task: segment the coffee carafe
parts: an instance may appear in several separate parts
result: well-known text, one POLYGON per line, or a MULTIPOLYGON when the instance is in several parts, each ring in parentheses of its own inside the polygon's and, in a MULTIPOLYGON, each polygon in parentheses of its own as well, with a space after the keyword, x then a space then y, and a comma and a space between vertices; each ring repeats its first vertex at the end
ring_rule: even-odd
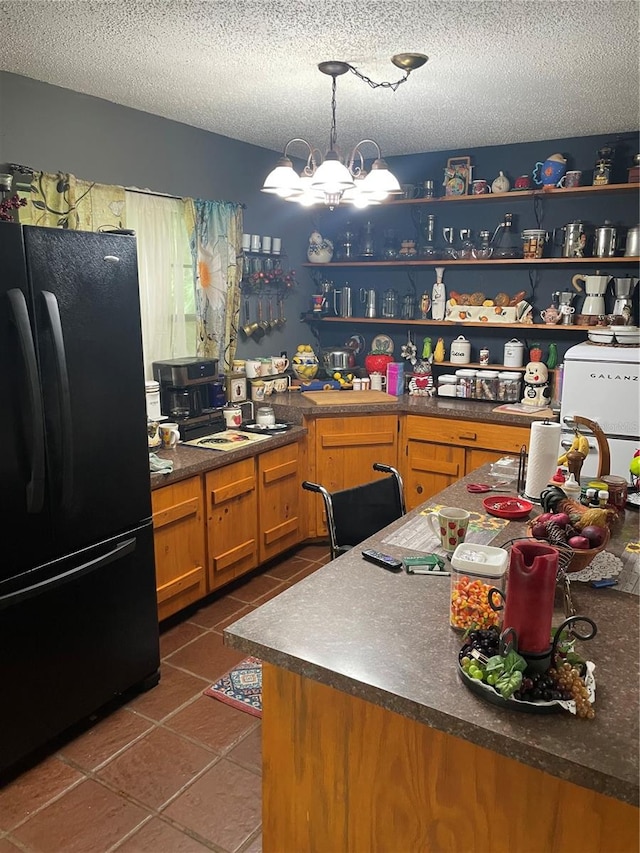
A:
POLYGON ((376 318, 376 293, 375 289, 371 288, 366 289, 361 287, 360 290, 360 300, 365 306, 365 311, 364 316, 367 318, 376 318))
POLYGON ((639 279, 631 278, 613 278, 613 292, 615 300, 612 313, 618 322, 621 320, 623 324, 628 324, 632 323, 633 311, 632 300, 634 291, 639 279))
POLYGON ((581 291, 579 282, 584 282, 586 295, 582 307, 581 312, 583 315, 598 316, 606 314, 604 295, 612 276, 599 274, 598 270, 596 275, 590 275, 576 274, 572 279, 572 284, 577 291, 581 291))
POLYGON ((333 307, 335 315, 342 317, 352 317, 352 291, 350 286, 345 285, 340 289, 334 289, 333 294, 333 307), (336 303, 339 298, 339 305, 336 303))

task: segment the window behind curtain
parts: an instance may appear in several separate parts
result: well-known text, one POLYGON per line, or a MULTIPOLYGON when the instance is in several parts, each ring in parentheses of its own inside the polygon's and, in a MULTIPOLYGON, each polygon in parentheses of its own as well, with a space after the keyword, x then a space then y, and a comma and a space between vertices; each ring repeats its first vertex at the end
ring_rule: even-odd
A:
POLYGON ((137 236, 143 345, 146 377, 152 378, 151 363, 155 361, 196 355, 196 339, 195 296, 192 259, 182 200, 128 191, 126 195, 127 226, 135 231, 137 236))

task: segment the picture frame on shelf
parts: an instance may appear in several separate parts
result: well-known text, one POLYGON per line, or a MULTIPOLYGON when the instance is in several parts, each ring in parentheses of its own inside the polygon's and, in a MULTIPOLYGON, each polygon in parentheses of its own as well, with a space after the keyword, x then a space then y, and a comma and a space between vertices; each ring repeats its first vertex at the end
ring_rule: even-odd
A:
POLYGON ((443 185, 445 188, 445 196, 449 197, 454 196, 463 196, 468 194, 471 178, 472 169, 470 156, 449 158, 445 169, 443 185))

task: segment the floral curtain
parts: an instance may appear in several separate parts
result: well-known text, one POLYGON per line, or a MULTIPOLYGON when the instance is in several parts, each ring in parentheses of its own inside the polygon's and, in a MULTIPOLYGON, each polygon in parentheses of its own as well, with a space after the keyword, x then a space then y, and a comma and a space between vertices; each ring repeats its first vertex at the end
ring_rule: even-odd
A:
POLYGON ((242 278, 242 262, 241 241, 243 224, 242 209, 240 205, 228 202, 195 200, 193 208, 193 227, 191 233, 191 246, 196 286, 197 341, 197 354, 202 357, 219 358, 220 369, 229 369, 236 350, 240 300, 240 282, 242 278))
POLYGON ((125 188, 118 186, 106 185, 79 179, 68 173, 53 174, 42 172, 35 172, 32 178, 30 192, 20 194, 27 202, 26 206, 19 208, 19 223, 26 224, 86 231, 98 231, 104 228, 126 228, 125 209, 125 188))

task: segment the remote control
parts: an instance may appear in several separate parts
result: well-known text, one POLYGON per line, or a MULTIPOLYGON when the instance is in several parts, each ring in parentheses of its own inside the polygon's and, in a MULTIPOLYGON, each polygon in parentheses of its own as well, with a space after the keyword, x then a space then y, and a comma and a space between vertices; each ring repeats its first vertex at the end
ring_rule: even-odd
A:
POLYGON ((362 555, 365 559, 393 572, 398 572, 402 570, 402 562, 399 560, 389 555, 384 554, 373 549, 362 550, 362 555))

